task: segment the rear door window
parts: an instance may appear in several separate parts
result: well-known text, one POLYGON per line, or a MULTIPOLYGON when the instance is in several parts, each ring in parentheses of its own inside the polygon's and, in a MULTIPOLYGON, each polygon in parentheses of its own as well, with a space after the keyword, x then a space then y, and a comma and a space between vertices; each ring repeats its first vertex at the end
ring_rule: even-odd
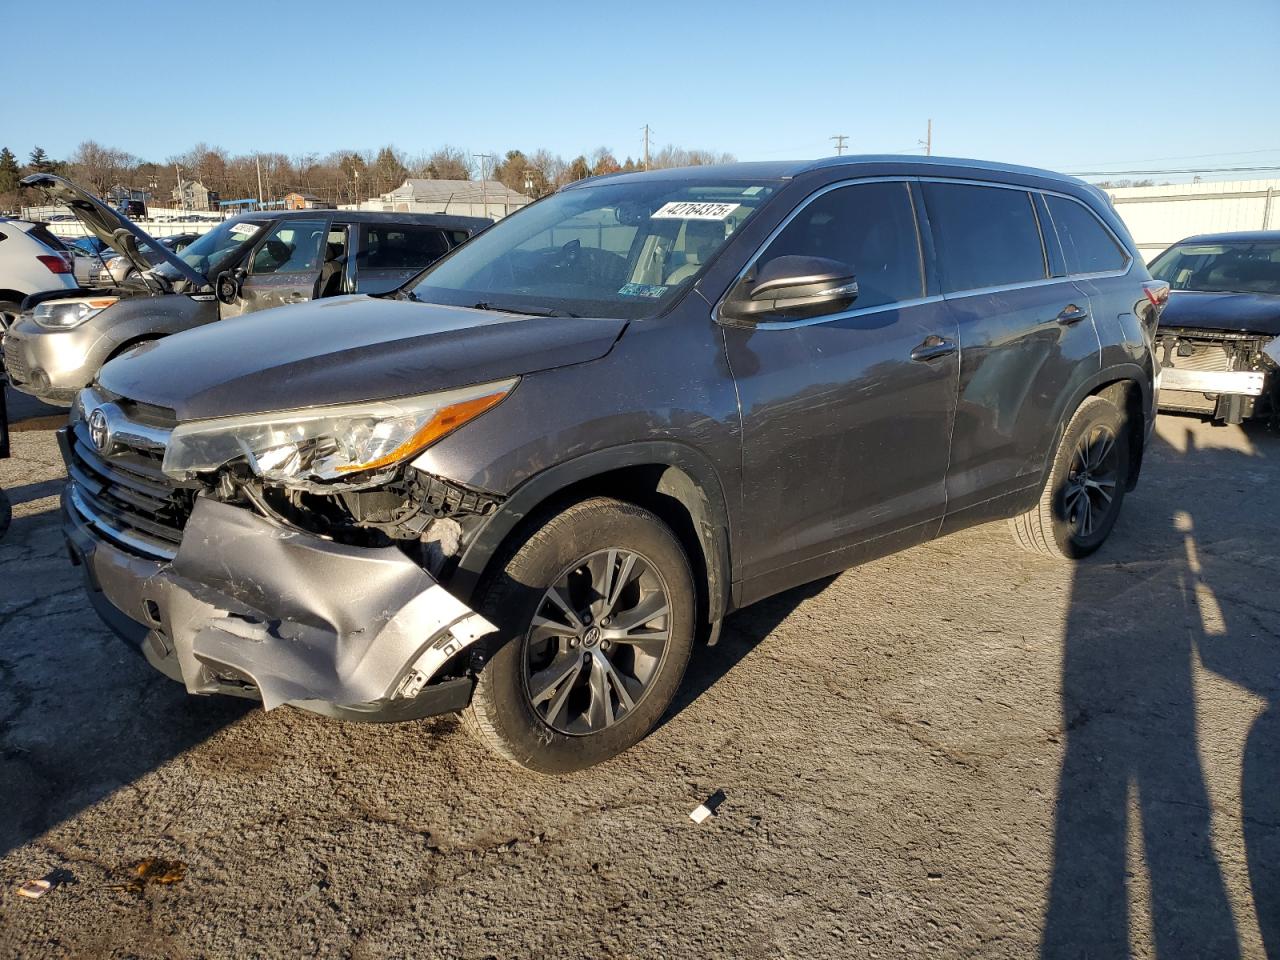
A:
POLYGON ((1045 199, 1063 250, 1068 272, 1073 275, 1124 270, 1129 257, 1095 215, 1078 202, 1060 196, 1046 195, 1045 199))
POLYGON ((443 231, 433 227, 397 224, 365 224, 364 229, 364 244, 359 260, 360 269, 367 270, 414 271, 421 270, 450 250, 450 244, 443 231))
POLYGON ((757 268, 782 255, 825 257, 850 265, 860 288, 853 308, 865 308, 919 298, 924 293, 918 232, 907 183, 903 182, 860 183, 838 188, 821 195, 802 208, 770 244, 757 262, 757 268))
POLYGON ((257 275, 280 273, 304 273, 319 270, 322 242, 328 233, 328 223, 323 220, 290 220, 279 222, 258 248, 253 257, 251 273, 257 275))
POLYGON ((945 291, 956 292, 1016 284, 1045 279, 1048 275, 1044 249, 1030 194, 1023 190, 976 185, 926 182, 923 187, 945 291))

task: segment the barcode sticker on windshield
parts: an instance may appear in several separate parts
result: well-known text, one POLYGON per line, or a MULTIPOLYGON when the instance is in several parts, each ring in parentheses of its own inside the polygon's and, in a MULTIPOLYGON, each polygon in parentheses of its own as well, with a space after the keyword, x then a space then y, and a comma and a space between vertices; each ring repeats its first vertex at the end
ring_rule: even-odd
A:
POLYGON ((741 205, 737 203, 686 201, 673 201, 665 204, 651 215, 651 219, 688 219, 722 221, 727 219, 741 205))
POLYGON ((257 232, 262 224, 249 222, 247 223, 236 224, 231 227, 231 232, 238 236, 249 236, 257 232))

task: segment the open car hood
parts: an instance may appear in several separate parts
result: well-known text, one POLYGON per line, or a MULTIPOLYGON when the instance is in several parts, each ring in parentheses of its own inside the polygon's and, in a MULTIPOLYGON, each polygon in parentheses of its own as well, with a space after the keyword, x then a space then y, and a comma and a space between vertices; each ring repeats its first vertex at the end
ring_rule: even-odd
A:
POLYGON ((174 268, 184 278, 199 288, 210 283, 207 278, 189 266, 155 238, 145 232, 101 200, 62 177, 46 173, 30 174, 21 180, 21 186, 39 188, 51 202, 64 204, 90 232, 132 263, 139 273, 150 270, 155 266, 142 253, 140 248, 145 246, 174 268))

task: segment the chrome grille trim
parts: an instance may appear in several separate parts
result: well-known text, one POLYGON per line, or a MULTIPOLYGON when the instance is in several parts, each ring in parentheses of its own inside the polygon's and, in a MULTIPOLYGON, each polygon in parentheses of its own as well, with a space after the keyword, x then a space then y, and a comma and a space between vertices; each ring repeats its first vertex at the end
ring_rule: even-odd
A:
POLYGON ((135 530, 118 528, 94 512, 84 501, 75 482, 69 485, 69 499, 72 507, 81 518, 102 537, 146 558, 167 561, 172 560, 177 554, 176 546, 148 536, 135 530))
POLYGON ((169 479, 162 471, 163 442, 157 448, 160 433, 167 437, 169 431, 131 422, 115 404, 90 404, 90 411, 110 406, 112 444, 108 452, 97 451, 86 419, 73 421, 67 437, 70 508, 100 537, 146 559, 171 560, 176 556, 191 507, 193 491, 169 479))

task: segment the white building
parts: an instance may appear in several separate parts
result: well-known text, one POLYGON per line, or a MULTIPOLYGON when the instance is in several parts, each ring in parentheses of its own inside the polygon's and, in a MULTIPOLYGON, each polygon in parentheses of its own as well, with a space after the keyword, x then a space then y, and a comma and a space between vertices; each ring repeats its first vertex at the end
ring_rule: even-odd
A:
POLYGON ((1105 191, 1112 197, 1117 212, 1128 228, 1143 255, 1150 260, 1172 244, 1188 236, 1217 232, 1280 229, 1280 178, 1244 181, 1221 181, 1144 187, 1110 188, 1105 191))
POLYGON ((410 178, 399 187, 375 200, 360 203, 360 209, 393 212, 426 213, 443 213, 467 216, 484 216, 500 218, 532 202, 532 198, 513 190, 497 180, 480 181, 410 178))

